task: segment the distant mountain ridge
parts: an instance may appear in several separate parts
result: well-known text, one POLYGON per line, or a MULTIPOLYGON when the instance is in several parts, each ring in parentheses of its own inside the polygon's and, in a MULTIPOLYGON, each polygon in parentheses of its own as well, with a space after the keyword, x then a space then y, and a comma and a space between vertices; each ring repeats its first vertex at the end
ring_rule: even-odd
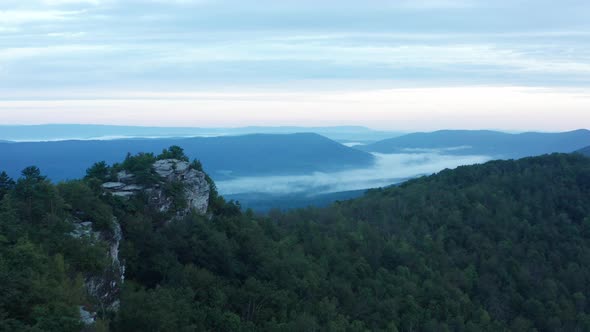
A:
POLYGON ((252 134, 288 134, 308 132, 313 132, 332 139, 340 141, 344 140, 353 141, 374 142, 383 139, 393 137, 402 133, 374 130, 360 126, 301 127, 297 126, 254 126, 231 128, 172 127, 142 126, 129 126, 82 124, 48 124, 46 125, 0 125, 0 141, 50 141, 73 140, 92 140, 99 139, 103 140, 133 138, 177 138, 245 135, 252 134))
POLYGON ((499 158, 516 158, 556 152, 572 152, 590 144, 590 131, 585 129, 559 133, 545 133, 531 132, 515 134, 484 130, 444 130, 427 133, 414 133, 380 141, 376 143, 355 147, 363 151, 385 153, 402 153, 425 152, 429 151, 463 155, 470 154, 477 154, 488 155, 499 158))
POLYGON ((36 165, 53 180, 71 179, 82 176, 88 166, 99 159, 111 163, 121 160, 128 153, 137 153, 141 151, 159 153, 165 148, 174 145, 181 146, 189 157, 199 159, 206 167, 206 171, 215 179, 221 179, 247 175, 299 174, 314 172, 327 172, 372 165, 375 159, 371 154, 347 147, 320 135, 307 133, 283 135, 259 134, 250 135, 203 138, 167 139, 130 139, 99 141, 75 141, 0 143, 0 170, 5 170, 12 176, 18 176, 21 170, 30 165, 36 165))

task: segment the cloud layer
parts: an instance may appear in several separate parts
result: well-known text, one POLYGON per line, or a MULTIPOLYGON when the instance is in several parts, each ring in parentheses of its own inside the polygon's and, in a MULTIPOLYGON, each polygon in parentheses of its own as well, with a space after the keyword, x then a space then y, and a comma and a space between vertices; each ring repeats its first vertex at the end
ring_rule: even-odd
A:
MULTIPOLYGON (((3 123, 28 123, 34 118, 42 119, 36 105, 26 108, 27 102, 76 92, 93 91, 94 95, 79 107, 80 111, 101 109, 109 114, 94 114, 94 121, 83 114, 67 115, 70 105, 66 99, 58 109, 65 115, 52 119, 58 122, 77 122, 123 121, 119 117, 137 117, 134 104, 125 109, 115 105, 116 111, 95 99, 118 99, 121 93, 132 94, 136 91, 166 91, 170 93, 193 91, 225 93, 238 91, 293 92, 344 90, 363 93, 370 87, 378 94, 391 88, 502 87, 532 87, 550 89, 557 93, 566 88, 588 88, 590 83, 590 22, 584 14, 590 10, 588 1, 554 1, 412 0, 322 1, 300 0, 174 0, 5 0, 0 3, 0 92, 5 100, 20 97, 20 104, 2 104, 0 112, 19 112, 20 117, 3 117, 3 123)), ((411 115, 412 104, 392 104, 388 119, 402 122, 411 115)), ((276 126, 293 120, 294 116, 283 118, 268 113, 252 113, 250 124, 258 124, 253 120, 272 118, 276 126)), ((197 103, 191 110, 206 118, 219 109, 216 103, 207 104, 197 103)), ((557 105, 563 117, 573 118, 584 104, 557 105)), ((532 106, 529 96, 513 103, 513 112, 524 112, 521 106, 532 106)), ((497 95, 480 95, 483 110, 489 104, 498 105, 497 95)), ((382 112, 380 99, 376 99, 367 110, 369 114, 382 112)), ((320 100, 309 109, 341 107, 338 103, 321 104, 320 100)), ((486 112, 472 107, 471 118, 486 118, 486 112)), ((233 107, 251 112, 249 103, 233 103, 233 107)), ((366 120, 363 113, 357 111, 355 118, 360 122, 366 120)), ((454 117, 464 117, 463 107, 458 107, 454 117)), ((328 109, 322 120, 330 121, 332 115, 328 109)), ((168 112, 171 105, 165 104, 158 112, 168 112)), ((42 107, 50 109, 57 107, 54 101, 42 107)), ((190 113, 183 107, 174 111, 190 113)), ((274 102, 272 98, 265 101, 267 106, 274 102)), ((305 117, 296 124, 305 125, 305 117)), ((384 118, 373 118, 372 122, 379 122, 384 118)), ((546 103, 539 98, 535 104, 546 103)))
POLYGON ((222 195, 238 194, 251 192, 280 195, 298 193, 309 193, 320 194, 388 186, 416 176, 432 174, 446 168, 454 168, 458 166, 481 163, 491 159, 485 156, 457 156, 443 155, 436 153, 425 153, 423 154, 375 154, 377 162, 374 167, 331 173, 319 173, 297 176, 246 177, 225 181, 218 181, 216 185, 222 195))

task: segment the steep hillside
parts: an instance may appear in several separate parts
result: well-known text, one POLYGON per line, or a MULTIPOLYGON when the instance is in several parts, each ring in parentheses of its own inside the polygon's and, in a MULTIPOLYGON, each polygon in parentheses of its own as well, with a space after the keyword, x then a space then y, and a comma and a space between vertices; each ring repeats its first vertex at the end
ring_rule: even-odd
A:
POLYGON ((221 201, 216 195, 215 188, 197 161, 190 164, 179 147, 171 147, 158 156, 143 153, 128 157, 121 163, 111 166, 101 162, 90 167, 84 180, 67 181, 54 185, 34 166, 24 169, 20 178, 14 181, 4 172, 0 173, 0 301, 0 331, 80 331, 87 326, 91 331, 109 329, 105 320, 117 313, 121 303, 121 294, 129 264, 126 257, 121 257, 122 242, 129 231, 128 217, 137 214, 136 208, 141 205, 148 212, 153 227, 181 220, 192 214, 205 215, 209 210, 214 211, 221 201))
POLYGON ((364 151, 387 153, 405 153, 420 152, 432 150, 452 154, 478 154, 504 158, 517 158, 557 152, 572 152, 590 144, 590 130, 581 130, 559 133, 529 133, 513 134, 491 131, 444 130, 428 133, 415 133, 381 141, 368 145, 357 147, 364 151))
POLYGON ((546 331, 590 331, 590 183, 590 159, 577 154, 559 154, 461 167, 407 182, 400 186, 370 191, 362 197, 323 208, 311 208, 284 213, 274 211, 268 216, 255 216, 249 211, 242 213, 237 203, 227 203, 215 194, 215 188, 205 174, 211 194, 205 214, 188 204, 186 189, 191 187, 179 180, 188 173, 201 174, 197 161, 185 168, 186 156, 175 146, 158 156, 137 153, 114 165, 93 164, 84 180, 51 185, 36 169, 27 169, 15 183, 3 173, 0 185, 0 330, 80 331, 83 322, 100 331, 546 331), (94 296, 94 276, 103 281, 118 275, 113 253, 124 267, 124 283, 115 283, 106 300, 94 296), (149 193, 159 188, 168 199, 154 201, 149 193), (113 188, 110 184, 116 179, 132 189, 113 188), (117 195, 121 190, 138 192, 117 195), (120 237, 113 225, 120 225, 120 237))
POLYGON ((179 139, 156 139, 100 141, 79 141, 0 143, 0 167, 13 176, 17 176, 22 169, 31 165, 38 165, 53 181, 82 177, 87 166, 98 160, 114 163, 127 153, 149 152, 158 153, 168 146, 175 145, 181 146, 189 157, 201 160, 207 171, 214 179, 222 179, 236 176, 251 175, 300 174, 318 171, 332 171, 371 165, 374 159, 370 154, 347 147, 319 135, 302 133, 289 135, 256 135, 179 139))

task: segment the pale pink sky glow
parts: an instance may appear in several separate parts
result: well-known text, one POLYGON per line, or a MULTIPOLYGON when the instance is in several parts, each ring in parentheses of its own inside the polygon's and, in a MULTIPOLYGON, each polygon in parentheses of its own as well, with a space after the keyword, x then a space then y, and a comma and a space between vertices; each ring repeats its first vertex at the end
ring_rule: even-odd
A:
POLYGON ((286 125, 313 126, 360 125, 378 129, 413 131, 417 130, 456 129, 476 129, 531 130, 556 131, 590 127, 590 89, 510 87, 446 87, 440 88, 381 89, 357 91, 310 91, 288 92, 280 91, 252 92, 168 92, 115 92, 97 97, 73 94, 59 98, 19 98, 12 100, 0 98, 0 124, 27 124, 68 123, 158 126, 229 127, 257 125, 266 126, 286 125))

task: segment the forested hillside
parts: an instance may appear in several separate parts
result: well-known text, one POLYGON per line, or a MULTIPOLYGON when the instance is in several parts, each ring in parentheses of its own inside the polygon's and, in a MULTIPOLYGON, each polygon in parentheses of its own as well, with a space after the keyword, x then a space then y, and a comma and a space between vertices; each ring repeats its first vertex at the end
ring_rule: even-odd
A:
POLYGON ((458 155, 478 154, 491 156, 495 159, 518 158, 533 156, 556 152, 569 153, 590 144, 590 131, 585 129, 555 133, 528 132, 516 134, 485 130, 443 130, 426 133, 413 133, 357 147, 364 151, 387 153, 412 153, 428 151, 435 151, 458 155))
POLYGON ((97 311, 98 321, 88 329, 123 331, 584 331, 590 330, 590 159, 580 155, 557 154, 512 161, 494 161, 481 165, 461 167, 411 181, 397 187, 370 191, 362 198, 341 202, 327 208, 302 209, 286 213, 274 211, 267 216, 257 216, 212 194, 207 215, 193 213, 178 221, 153 209, 141 195, 127 199, 114 197, 102 191, 99 179, 132 164, 134 171, 150 175, 149 165, 154 159, 171 157, 165 153, 160 156, 147 155, 129 156, 123 164, 110 166, 96 163, 84 180, 50 184, 35 168, 27 169, 15 183, 4 175, 0 180, 0 330, 79 331, 78 306, 94 307, 82 287, 84 275, 103 269, 105 263, 96 244, 70 237, 71 219, 81 215, 94 221, 94 226, 108 228, 114 215, 124 231, 120 255, 125 267, 125 281, 118 311, 97 311))

